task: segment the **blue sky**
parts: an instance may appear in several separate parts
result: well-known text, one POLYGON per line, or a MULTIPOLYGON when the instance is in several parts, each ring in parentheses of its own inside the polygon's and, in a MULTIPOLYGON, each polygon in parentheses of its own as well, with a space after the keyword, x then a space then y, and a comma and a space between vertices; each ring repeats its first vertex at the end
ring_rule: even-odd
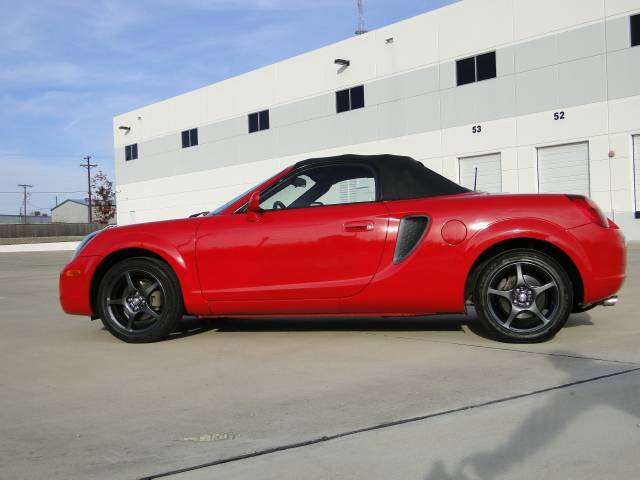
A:
MULTIPOLYGON (((34 184, 34 191, 78 192, 86 189, 86 173, 79 165, 84 155, 91 154, 103 170, 113 178, 112 116, 353 36, 357 18, 355 0, 30 0, 20 2, 0 0, 0 192, 15 192, 19 183, 34 184)), ((448 4, 454 0, 365 0, 367 28, 372 29, 448 4)), ((0 213, 18 213, 21 196, 14 193, 0 193, 0 213)), ((55 205, 55 194, 34 194, 30 197, 30 209, 45 209, 55 205)), ((83 198, 83 193, 60 193, 57 198, 83 198)))

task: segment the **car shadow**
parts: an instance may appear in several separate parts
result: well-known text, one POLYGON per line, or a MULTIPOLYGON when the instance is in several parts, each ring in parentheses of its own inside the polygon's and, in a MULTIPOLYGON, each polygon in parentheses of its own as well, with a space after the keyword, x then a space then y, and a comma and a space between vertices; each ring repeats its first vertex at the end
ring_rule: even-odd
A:
MULTIPOLYGON (((473 452, 469 452, 449 470, 442 459, 433 462, 424 480, 486 480, 498 478, 519 478, 511 470, 529 458, 540 454, 551 446, 570 425, 586 415, 593 415, 593 411, 599 407, 607 407, 636 418, 640 419, 640 405, 624 395, 612 395, 609 390, 593 391, 588 393, 583 389, 573 389, 568 392, 561 387, 550 392, 546 402, 529 411, 525 419, 513 428, 503 442, 487 442, 473 452)), ((555 351, 547 357, 554 367, 565 375, 565 383, 569 385, 576 381, 575 362, 566 361, 566 357, 579 357, 577 353, 565 351, 555 351)), ((591 365, 586 371, 602 371, 602 362, 582 357, 579 364, 584 371, 586 363, 591 365)))
POLYGON ((205 319, 201 319, 185 317, 179 330, 175 334, 194 332, 198 329, 203 332, 214 330, 221 332, 281 332, 298 331, 302 332, 325 331, 460 331, 471 320, 466 316, 426 317, 293 317, 279 317, 275 316, 258 318, 252 317, 244 317, 205 319))
POLYGON ((587 326, 593 326, 594 324, 591 318, 591 315, 587 312, 582 312, 580 313, 574 314, 570 316, 564 328, 569 328, 587 326))
MULTIPOLYGON (((185 317, 179 328, 167 340, 179 339, 214 331, 223 333, 228 332, 319 332, 323 331, 386 332, 413 332, 417 331, 432 332, 462 332, 465 327, 474 334, 484 339, 493 340, 481 327, 475 314, 471 308, 470 315, 441 315, 409 317, 272 317, 252 318, 248 317, 205 319, 201 319, 193 317, 185 317)), ((588 313, 572 314, 565 327, 570 328, 594 325, 588 313)))

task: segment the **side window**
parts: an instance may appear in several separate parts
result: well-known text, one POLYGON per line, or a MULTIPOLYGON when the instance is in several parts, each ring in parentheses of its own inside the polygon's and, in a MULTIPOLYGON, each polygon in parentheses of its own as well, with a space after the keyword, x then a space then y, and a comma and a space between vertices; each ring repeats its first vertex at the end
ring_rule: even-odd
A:
POLYGON ((261 208, 265 210, 271 210, 315 207, 331 205, 371 202, 376 200, 376 182, 374 172, 368 166, 353 164, 344 164, 313 167, 291 176, 271 190, 264 193, 261 208))
POLYGON ((292 177, 289 181, 285 182, 284 186, 272 195, 268 196, 262 200, 260 207, 264 210, 273 210, 287 208, 296 200, 311 189, 315 183, 311 178, 306 175, 303 174, 292 177))
POLYGON ((318 202, 326 205, 359 203, 375 201, 376 196, 375 189, 375 181, 373 177, 362 177, 352 179, 344 180, 333 185, 323 196, 318 199, 318 202))

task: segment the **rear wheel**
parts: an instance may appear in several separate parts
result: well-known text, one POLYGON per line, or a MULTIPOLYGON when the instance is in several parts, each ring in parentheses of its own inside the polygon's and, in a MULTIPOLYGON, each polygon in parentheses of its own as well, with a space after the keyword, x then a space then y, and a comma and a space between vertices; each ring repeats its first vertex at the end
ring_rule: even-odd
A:
POLYGON ((104 326, 116 337, 126 342, 135 343, 148 343, 164 339, 173 331, 183 316, 183 303, 179 284, 172 269, 162 261, 153 258, 138 257, 124 260, 114 266, 106 273, 99 286, 96 303, 104 326))
POLYGON ((573 295, 571 280, 561 265, 549 256, 537 251, 525 249, 509 251, 497 256, 486 264, 479 275, 474 292, 474 301, 479 319, 483 327, 499 340, 513 342, 541 342, 553 337, 564 325, 572 309, 573 295))

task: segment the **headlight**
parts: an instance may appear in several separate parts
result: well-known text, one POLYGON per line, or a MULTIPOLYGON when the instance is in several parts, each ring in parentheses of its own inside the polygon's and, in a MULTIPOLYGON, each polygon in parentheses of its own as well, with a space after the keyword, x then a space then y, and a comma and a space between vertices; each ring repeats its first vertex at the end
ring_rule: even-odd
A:
POLYGON ((90 233, 84 237, 75 250, 74 255, 73 253, 72 259, 75 259, 91 240, 97 236, 102 230, 98 230, 91 233, 90 233))

